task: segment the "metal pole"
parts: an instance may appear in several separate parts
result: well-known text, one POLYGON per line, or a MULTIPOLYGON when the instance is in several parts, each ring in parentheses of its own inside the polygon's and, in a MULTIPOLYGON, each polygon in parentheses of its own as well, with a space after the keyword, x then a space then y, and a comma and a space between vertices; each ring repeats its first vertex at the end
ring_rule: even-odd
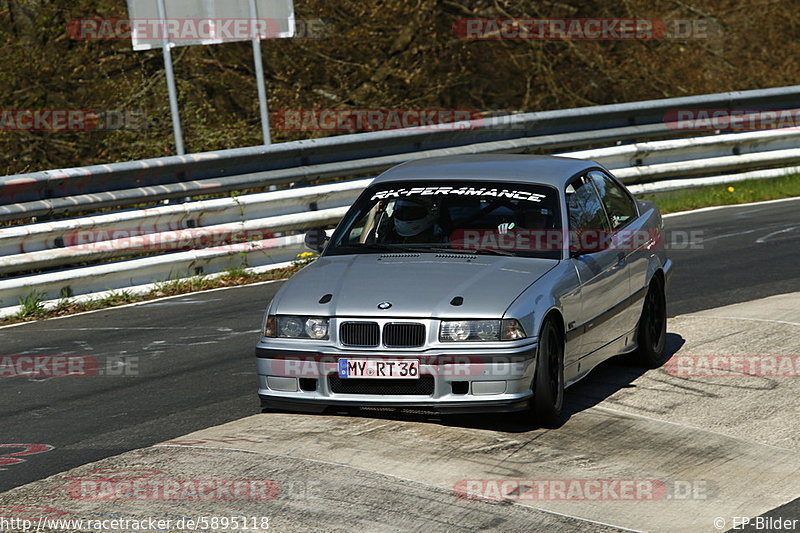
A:
POLYGON ((167 33, 165 0, 157 0, 158 11, 161 24, 165 70, 168 87, 176 149, 178 155, 185 155, 182 127, 181 123, 179 105, 172 60, 171 49, 171 44, 167 33))
POLYGON ((254 58, 260 107, 264 144, 269 146, 272 142, 271 137, 268 107, 265 78, 261 48, 261 36, 258 32, 257 18, 258 18, 256 0, 249 0, 249 6, 252 25, 254 58))

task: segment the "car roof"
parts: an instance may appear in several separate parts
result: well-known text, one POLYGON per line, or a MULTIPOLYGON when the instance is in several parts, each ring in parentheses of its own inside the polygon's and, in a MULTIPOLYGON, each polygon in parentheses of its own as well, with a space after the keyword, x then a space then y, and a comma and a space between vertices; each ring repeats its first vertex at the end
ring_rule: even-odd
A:
POLYGON ((573 176, 588 170, 603 167, 596 162, 562 157, 535 155, 505 155, 473 155, 427 158, 407 162, 386 171, 373 181, 373 185, 395 181, 438 180, 456 180, 461 179, 504 182, 539 183, 562 189, 573 176))

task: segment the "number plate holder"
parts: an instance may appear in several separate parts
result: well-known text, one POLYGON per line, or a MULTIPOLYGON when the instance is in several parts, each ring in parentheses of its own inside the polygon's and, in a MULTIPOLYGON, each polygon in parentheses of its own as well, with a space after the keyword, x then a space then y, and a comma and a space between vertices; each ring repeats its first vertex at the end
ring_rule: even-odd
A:
POLYGON ((349 379, 353 378, 364 379, 419 379, 420 375, 420 361, 413 359, 348 359, 338 359, 339 378, 344 379, 349 379))

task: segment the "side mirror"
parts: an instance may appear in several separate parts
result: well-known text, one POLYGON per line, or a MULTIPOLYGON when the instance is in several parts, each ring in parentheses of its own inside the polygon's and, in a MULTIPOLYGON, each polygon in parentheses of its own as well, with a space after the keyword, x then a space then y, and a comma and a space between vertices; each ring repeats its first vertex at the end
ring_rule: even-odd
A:
POLYGON ((307 248, 313 251, 321 253, 324 249, 329 239, 326 231, 320 228, 316 228, 306 233, 304 243, 307 248))

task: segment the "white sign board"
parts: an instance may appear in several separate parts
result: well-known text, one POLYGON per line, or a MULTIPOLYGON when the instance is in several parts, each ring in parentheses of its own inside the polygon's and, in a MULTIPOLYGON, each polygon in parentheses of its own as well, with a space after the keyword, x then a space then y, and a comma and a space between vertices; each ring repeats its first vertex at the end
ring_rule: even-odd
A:
POLYGON ((160 20, 157 0, 127 0, 132 32, 133 48, 138 51, 163 48, 164 33, 173 46, 207 45, 239 41, 250 41, 254 39, 288 38, 295 36, 295 20, 293 0, 255 0, 255 13, 251 13, 251 0, 165 0, 166 21, 160 20))

